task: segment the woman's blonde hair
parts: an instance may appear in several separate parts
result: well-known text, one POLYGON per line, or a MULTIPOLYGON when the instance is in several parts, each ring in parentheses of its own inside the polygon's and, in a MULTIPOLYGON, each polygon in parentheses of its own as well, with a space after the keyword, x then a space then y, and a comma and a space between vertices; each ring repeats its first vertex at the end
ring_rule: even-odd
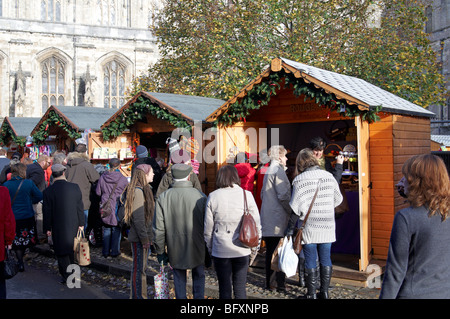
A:
POLYGON ((133 207, 135 195, 135 188, 138 187, 142 189, 144 194, 145 223, 147 227, 153 220, 154 208, 155 207, 153 193, 149 184, 148 184, 145 172, 139 169, 135 169, 130 182, 125 189, 126 193, 125 206, 125 215, 124 219, 127 224, 130 224, 133 212, 133 207))
POLYGON ((283 145, 275 145, 269 148, 268 155, 271 161, 275 160, 279 160, 279 158, 287 154, 287 151, 283 145))
POLYGON ((319 163, 312 150, 308 148, 306 148, 301 150, 298 154, 296 158, 295 170, 294 175, 296 176, 304 172, 307 168, 312 167, 319 165, 319 163))
POLYGON ((450 194, 449 175, 443 160, 438 156, 430 154, 418 155, 412 157, 405 162, 402 168, 402 172, 408 183, 408 187, 407 198, 413 207, 428 206, 430 217, 438 213, 441 215, 441 219, 445 220, 448 216, 450 209, 450 194))

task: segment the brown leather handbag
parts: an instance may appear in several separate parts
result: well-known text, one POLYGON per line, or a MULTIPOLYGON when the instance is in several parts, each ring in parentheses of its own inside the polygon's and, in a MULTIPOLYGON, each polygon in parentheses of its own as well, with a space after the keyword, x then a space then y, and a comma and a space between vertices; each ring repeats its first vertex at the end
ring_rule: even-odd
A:
POLYGON ((257 226, 255 220, 249 212, 247 203, 247 199, 245 190, 243 190, 244 194, 244 213, 242 217, 241 222, 239 238, 240 242, 245 246, 249 248, 257 247, 259 243, 259 236, 257 226))
POLYGON ((311 211, 317 195, 321 181, 321 179, 320 178, 313 198, 303 222, 294 239, 293 247, 296 254, 300 254, 300 253, 302 249, 302 233, 305 226, 307 220, 311 211))

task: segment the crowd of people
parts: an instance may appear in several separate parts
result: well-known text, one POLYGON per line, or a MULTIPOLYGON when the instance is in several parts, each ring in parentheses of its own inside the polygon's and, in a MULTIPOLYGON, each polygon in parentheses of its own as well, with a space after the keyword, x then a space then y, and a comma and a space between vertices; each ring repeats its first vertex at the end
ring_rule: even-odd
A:
MULTIPOLYGON (((271 268, 272 256, 282 237, 294 235, 302 225, 306 213, 315 197, 308 220, 303 229, 303 245, 298 264, 299 284, 307 288, 306 295, 301 297, 310 299, 327 298, 332 273, 331 246, 336 239, 335 224, 335 208, 344 200, 339 186, 344 159, 342 155, 337 156, 335 165, 329 165, 323 157, 323 151, 326 145, 322 138, 314 138, 309 148, 302 149, 297 155, 293 175, 287 174, 287 149, 281 145, 272 146, 259 160, 257 168, 250 165, 248 154, 220 168, 216 178, 216 189, 207 196, 203 193, 199 179, 190 161, 172 162, 164 168, 150 156, 146 147, 139 144, 129 180, 121 173, 119 159, 111 158, 107 166, 91 164, 84 144, 77 145, 74 151, 68 154, 58 151, 50 156, 43 155, 27 165, 22 162, 22 154, 16 152, 7 160, 5 150, 0 149, 0 224, 0 244, 15 252, 20 264, 20 271, 25 271, 23 256, 38 243, 47 242, 53 246, 63 283, 68 279, 67 266, 74 263, 73 240, 79 230, 94 236, 94 244, 101 243, 103 258, 116 258, 121 255, 121 242, 125 234, 131 246, 132 259, 130 298, 147 299, 146 267, 149 254, 153 251, 161 265, 170 264, 173 272, 176 299, 186 299, 187 270, 192 270, 193 298, 204 299, 205 283, 205 268, 214 265, 219 285, 219 298, 224 299, 246 299, 247 269, 262 246, 265 246, 265 267, 266 289, 287 290, 285 273, 271 268), (239 233, 245 203, 256 224, 260 241, 257 247, 250 248, 239 242, 239 233), (118 217, 118 208, 123 205, 126 232, 118 217)), ((434 155, 414 156, 406 162, 403 169, 406 182, 405 194, 412 206, 398 213, 394 222, 385 280, 381 294, 383 298, 416 297, 432 293, 447 297, 450 286, 433 275, 435 270, 442 274, 449 272, 430 259, 444 257, 439 249, 450 232, 445 221, 449 211, 449 181, 443 161, 434 155), (421 281, 416 283, 415 268, 423 269, 421 281), (415 248, 414 259, 415 265, 411 265, 411 247, 415 248), (446 289, 434 289, 439 286, 446 289)), ((5 280, 2 276, 4 250, 0 254, 0 298, 6 298, 5 280)))

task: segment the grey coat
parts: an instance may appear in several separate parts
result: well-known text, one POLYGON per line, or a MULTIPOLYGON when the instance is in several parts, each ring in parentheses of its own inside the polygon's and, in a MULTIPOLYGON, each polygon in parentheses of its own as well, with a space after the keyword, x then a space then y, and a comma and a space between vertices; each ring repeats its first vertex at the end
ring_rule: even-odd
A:
POLYGON ((380 294, 380 299, 406 298, 411 299, 450 299, 450 245, 450 220, 441 221, 440 213, 429 218, 427 208, 422 206, 416 208, 410 207, 400 210, 395 216, 392 229, 385 272, 380 294))
POLYGON ((191 269, 196 267, 203 263, 205 259, 205 244, 203 236, 204 226, 204 215, 206 203, 206 196, 201 192, 194 188, 190 181, 176 181, 172 187, 160 195, 156 202, 155 219, 155 240, 154 242, 157 254, 163 254, 166 246, 170 264, 177 269, 191 269))
POLYGON ((261 217, 262 237, 283 237, 287 228, 289 220, 292 210, 289 204, 291 196, 291 186, 283 166, 277 162, 272 162, 265 174, 262 187, 261 194, 262 203, 261 208, 261 217))

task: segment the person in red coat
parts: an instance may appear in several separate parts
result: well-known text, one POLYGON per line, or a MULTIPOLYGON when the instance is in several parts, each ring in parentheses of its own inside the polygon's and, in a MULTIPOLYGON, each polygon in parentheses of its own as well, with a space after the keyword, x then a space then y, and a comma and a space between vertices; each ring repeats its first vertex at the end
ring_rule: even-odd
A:
POLYGON ((254 182, 256 171, 249 162, 247 153, 239 153, 236 157, 234 167, 237 169, 238 173, 241 183, 241 188, 242 188, 249 191, 253 194, 254 188, 254 182))
POLYGON ((15 218, 12 209, 10 195, 8 190, 5 186, 0 186, 0 299, 6 299, 6 284, 4 276, 4 271, 5 249, 2 248, 12 249, 12 243, 15 237, 15 227, 16 229, 15 218))

